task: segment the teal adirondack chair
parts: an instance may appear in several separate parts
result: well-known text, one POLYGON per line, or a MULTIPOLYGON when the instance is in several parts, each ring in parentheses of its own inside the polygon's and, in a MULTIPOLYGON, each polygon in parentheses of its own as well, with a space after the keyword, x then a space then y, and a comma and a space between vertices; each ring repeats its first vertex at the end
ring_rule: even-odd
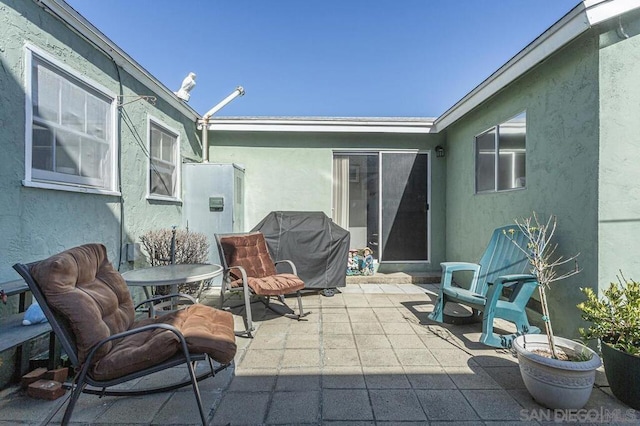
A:
POLYGON ((441 323, 445 320, 444 308, 447 302, 453 302, 472 307, 473 315, 479 318, 482 311, 482 334, 479 342, 494 347, 510 347, 513 339, 519 334, 540 333, 540 329, 529 324, 525 309, 527 302, 538 285, 536 276, 529 274, 530 266, 525 255, 509 238, 519 242, 521 247, 526 247, 526 237, 515 224, 495 229, 488 245, 478 264, 463 262, 441 262, 442 272, 441 283, 434 310, 428 318, 441 323), (495 318, 501 318, 514 324, 517 330, 516 334, 504 335, 494 333, 493 326, 495 318), (459 271, 472 271, 473 276, 469 289, 461 288, 453 285, 453 273, 459 271), (504 287, 511 287, 512 291, 507 300, 500 298, 504 287), (504 233, 514 231, 508 238, 504 233))

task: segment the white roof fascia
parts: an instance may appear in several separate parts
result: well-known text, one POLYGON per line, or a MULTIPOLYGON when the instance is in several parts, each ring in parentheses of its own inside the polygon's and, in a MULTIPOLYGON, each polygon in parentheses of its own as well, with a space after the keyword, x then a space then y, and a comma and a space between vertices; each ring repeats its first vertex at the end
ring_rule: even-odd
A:
POLYGON ((590 23, 593 26, 617 16, 619 16, 627 12, 640 7, 640 0, 584 0, 584 4, 586 8, 586 13, 590 23))
POLYGON ((406 120, 400 119, 392 119, 384 120, 372 118, 344 119, 322 118, 314 119, 302 118, 298 119, 294 118, 287 119, 273 118, 245 118, 227 119, 217 118, 210 121, 208 127, 210 131, 251 132, 312 132, 321 133, 325 132, 342 133, 404 133, 425 134, 432 133, 433 119, 406 120))
POLYGON ((116 63, 136 79, 145 84, 165 101, 185 115, 196 121, 200 116, 194 109, 176 97, 177 96, 100 31, 65 2, 62 0, 33 0, 38 4, 43 6, 48 9, 59 19, 67 25, 111 56, 116 63))
POLYGON ((575 38, 595 25, 632 10, 640 7, 640 0, 586 0, 578 5, 525 48, 435 120, 434 125, 434 131, 440 132, 527 72, 575 38))

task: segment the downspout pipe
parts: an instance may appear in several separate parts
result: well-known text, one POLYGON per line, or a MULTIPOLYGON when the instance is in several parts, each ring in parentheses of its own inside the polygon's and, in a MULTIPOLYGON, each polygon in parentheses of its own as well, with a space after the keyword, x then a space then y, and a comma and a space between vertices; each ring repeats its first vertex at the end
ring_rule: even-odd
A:
POLYGON ((204 163, 208 162, 209 158, 208 129, 209 120, 212 116, 238 96, 243 96, 245 92, 242 86, 238 86, 233 92, 220 102, 207 112, 202 118, 202 162, 204 163))

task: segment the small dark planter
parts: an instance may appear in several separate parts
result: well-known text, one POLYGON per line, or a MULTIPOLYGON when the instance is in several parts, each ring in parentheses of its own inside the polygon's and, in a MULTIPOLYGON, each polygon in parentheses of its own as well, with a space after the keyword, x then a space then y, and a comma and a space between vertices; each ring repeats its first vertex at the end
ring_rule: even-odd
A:
POLYGON ((633 409, 640 410, 640 357, 634 356, 614 348, 608 344, 602 342, 601 347, 606 376, 613 394, 621 401, 633 409))

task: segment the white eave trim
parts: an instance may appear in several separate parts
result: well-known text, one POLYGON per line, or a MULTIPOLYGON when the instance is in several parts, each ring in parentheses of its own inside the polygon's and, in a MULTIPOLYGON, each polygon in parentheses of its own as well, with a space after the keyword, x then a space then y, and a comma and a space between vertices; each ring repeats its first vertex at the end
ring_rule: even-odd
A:
POLYGON ((38 4, 51 11, 55 16, 88 40, 110 55, 117 64, 136 79, 146 85, 161 98, 186 116, 196 121, 200 116, 195 110, 181 100, 171 91, 100 31, 65 2, 61 0, 33 0, 38 4))
POLYGON ((434 125, 434 131, 440 132, 504 88, 593 26, 640 7, 640 0, 586 0, 578 5, 525 48, 435 120, 434 125))
POLYGON ((347 118, 342 119, 330 118, 291 118, 287 119, 277 118, 235 118, 231 119, 215 118, 208 123, 208 130, 213 131, 246 132, 309 132, 358 133, 405 133, 425 134, 432 132, 434 119, 417 119, 405 120, 401 118, 395 119, 355 118, 351 119, 347 118))

